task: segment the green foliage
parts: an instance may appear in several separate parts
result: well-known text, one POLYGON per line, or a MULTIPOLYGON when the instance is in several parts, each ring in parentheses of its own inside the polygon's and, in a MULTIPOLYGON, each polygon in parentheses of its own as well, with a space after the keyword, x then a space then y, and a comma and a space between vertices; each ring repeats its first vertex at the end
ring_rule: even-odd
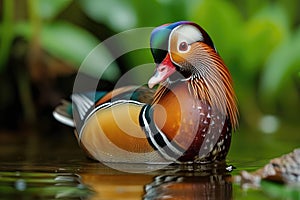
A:
POLYGON ((136 26, 137 20, 136 13, 131 3, 127 0, 123 1, 116 0, 112 0, 106 1, 108 0, 81 0, 79 2, 86 14, 94 20, 101 23, 105 23, 111 28, 116 31, 123 31, 128 29, 133 28, 136 26))
POLYGON ((4 0, 3 3, 3 20, 1 24, 0 22, 0 35, 1 33, 0 42, 0 70, 2 70, 3 69, 5 64, 7 61, 9 54, 9 52, 11 48, 11 44, 14 36, 13 31, 13 2, 9 0, 4 0))
MULTIPOLYGON (((100 42, 95 36, 86 30, 67 21, 63 20, 56 20, 55 17, 73 2, 70 0, 54 0, 56 1, 43 0, 39 1, 33 1, 27 6, 37 7, 37 15, 28 20, 17 22, 13 27, 13 23, 10 18, 6 25, 3 21, 2 28, 8 27, 7 29, 12 29, 12 33, 5 31, 2 32, 2 41, 8 41, 12 40, 14 36, 22 37, 28 41, 34 40, 37 35, 42 49, 53 56, 68 63, 77 68, 79 68, 81 64, 86 57, 100 42), (41 20, 41 27, 38 29, 34 26, 40 23, 41 20)), ((117 65, 113 62, 104 77, 108 80, 114 81, 119 75, 119 70, 117 65)), ((90 62, 91 66, 87 66, 91 71, 84 71, 92 76, 95 73, 103 73, 103 67, 101 67, 101 63, 90 62)), ((110 61, 112 57, 106 47, 102 46, 102 48, 97 48, 97 52, 101 57, 101 61, 106 62, 106 59, 110 61)), ((8 56, 8 52, 2 52, 0 54, 0 64, 4 63, 8 56)), ((14 4, 9 5, 7 9, 12 9, 14 4)), ((9 50, 8 46, 0 49, 9 50)), ((29 8, 33 13, 35 8, 29 8)), ((5 42, 5 46, 9 45, 9 42, 5 42)), ((13 12, 12 10, 6 12, 13 12)))
POLYGON ((278 46, 283 40, 287 38, 288 34, 288 24, 286 16, 282 8, 276 5, 264 7, 253 16, 245 25, 243 33, 243 48, 241 52, 241 61, 240 63, 244 65, 246 71, 252 71, 257 72, 261 68, 265 61, 276 46, 278 46))
POLYGON ((74 62, 78 66, 83 61, 85 57, 98 43, 97 39, 90 34, 80 28, 68 23, 64 22, 55 22, 57 23, 52 23, 44 26, 41 35, 41 43, 45 49, 46 49, 53 55, 61 59, 69 60, 74 62))
POLYGON ((50 0, 52 1, 46 0, 39 0, 38 9, 38 13, 41 18, 45 20, 52 20, 60 13, 70 5, 70 2, 71 4, 73 0, 50 0))
MULTIPOLYGON (((151 54, 147 49, 131 52, 126 55, 121 67, 115 63, 111 63, 112 56, 109 50, 103 45, 94 49, 99 42, 99 35, 103 34, 92 30, 96 23, 106 34, 116 33, 133 28, 144 27, 154 27, 166 23, 182 20, 189 20, 197 22, 207 31, 212 38, 219 52, 232 73, 243 119, 251 126, 256 126, 257 122, 264 113, 280 114, 284 116, 296 115, 300 111, 298 90, 299 86, 300 60, 298 54, 300 50, 300 35, 298 10, 300 2, 296 0, 285 1, 281 0, 272 1, 248 0, 243 1, 233 0, 228 1, 216 0, 187 1, 181 0, 151 0, 147 1, 131 0, 79 0, 75 1, 69 0, 32 0, 25 3, 28 7, 28 18, 16 21, 14 19, 16 12, 14 8, 15 1, 3 0, 3 16, 0 25, 0 70, 4 68, 10 54, 12 42, 16 36, 24 38, 30 43, 37 38, 43 50, 52 56, 72 65, 77 69, 88 54, 93 48, 100 57, 101 63, 93 58, 85 72, 92 75, 100 74, 104 71, 107 64, 111 65, 104 78, 114 82, 119 75, 120 69, 124 71, 141 64, 152 62, 151 54), (75 12, 70 14, 82 19, 83 15, 95 24, 87 28, 83 22, 73 23, 68 16, 66 12, 75 12)), ((127 37, 119 42, 119 46, 134 46, 127 37)), ((148 37, 141 42, 147 44, 148 37)))
POLYGON ((283 86, 288 82, 293 81, 292 79, 293 75, 297 76, 296 75, 300 70, 300 59, 299 55, 300 49, 300 27, 294 34, 279 45, 271 54, 266 63, 266 65, 263 71, 260 91, 263 98, 274 98, 280 94, 282 90, 284 90, 283 86))
POLYGON ((226 1, 216 0, 211 1, 207 0, 201 2, 198 6, 195 6, 193 12, 190 13, 190 19, 198 23, 206 30, 213 40, 218 51, 225 60, 229 67, 231 62, 237 55, 236 53, 241 43, 242 19, 241 15, 236 8, 232 3, 226 1))
POLYGON ((294 2, 293 6, 285 6, 283 2, 253 1, 245 1, 241 6, 239 2, 214 0, 204 0, 196 3, 191 7, 187 18, 195 21, 205 28, 212 38, 219 52, 224 59, 230 70, 233 76, 240 105, 241 114, 251 127, 255 125, 260 118, 263 112, 277 113, 279 105, 287 115, 299 112, 299 95, 297 95, 297 86, 292 86, 296 82, 292 79, 300 71, 298 54, 299 50, 299 41, 298 31, 291 28, 295 15, 290 14, 288 9, 293 9, 298 3, 294 2), (284 95, 290 96, 290 99, 284 99, 284 95))
POLYGON ((296 184, 292 185, 293 184, 289 185, 280 184, 268 181, 262 181, 261 186, 262 190, 266 193, 271 197, 274 198, 283 199, 287 199, 296 200, 300 198, 300 190, 299 185, 296 184))
MULTIPOLYGON (((42 28, 40 35, 40 41, 42 48, 46 50, 51 54, 56 57, 73 63, 78 68, 83 60, 88 54, 99 42, 95 37, 88 33, 84 30, 69 23, 60 21, 58 22, 54 22, 49 24, 45 24, 42 28)), ((17 35, 20 35, 29 40, 33 37, 33 32, 29 23, 21 23, 16 26, 17 35)))

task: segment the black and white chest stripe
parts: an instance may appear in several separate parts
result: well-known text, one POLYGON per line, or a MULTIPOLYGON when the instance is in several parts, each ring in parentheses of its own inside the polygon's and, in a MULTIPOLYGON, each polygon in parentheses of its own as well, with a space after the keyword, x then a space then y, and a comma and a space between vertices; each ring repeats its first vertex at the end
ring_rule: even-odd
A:
POLYGON ((145 105, 142 109, 140 115, 140 119, 139 119, 141 127, 143 128, 149 142, 155 150, 159 151, 160 154, 166 159, 171 161, 178 162, 177 159, 181 157, 184 154, 185 150, 177 145, 174 141, 170 141, 166 136, 156 125, 153 119, 153 109, 151 105, 145 105))

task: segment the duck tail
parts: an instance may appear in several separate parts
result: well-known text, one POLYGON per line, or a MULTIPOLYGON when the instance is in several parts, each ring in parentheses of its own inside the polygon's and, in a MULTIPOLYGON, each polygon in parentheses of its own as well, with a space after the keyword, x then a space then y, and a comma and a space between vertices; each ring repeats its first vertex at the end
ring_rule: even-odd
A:
POLYGON ((75 124, 73 119, 72 108, 72 103, 66 100, 62 100, 60 105, 57 106, 53 112, 53 115, 56 120, 66 125, 71 127, 75 127, 75 124))

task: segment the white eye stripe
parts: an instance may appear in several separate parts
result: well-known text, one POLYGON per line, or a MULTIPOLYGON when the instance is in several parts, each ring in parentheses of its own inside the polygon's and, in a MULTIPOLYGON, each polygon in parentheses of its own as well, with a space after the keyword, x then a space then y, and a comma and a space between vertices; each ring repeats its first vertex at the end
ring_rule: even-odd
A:
POLYGON ((187 25, 183 26, 180 26, 176 31, 176 32, 178 35, 178 41, 183 41, 185 40, 189 44, 193 43, 197 41, 203 41, 204 39, 202 33, 195 27, 191 25, 187 25))
POLYGON ((192 25, 188 24, 184 24, 176 27, 172 30, 169 36, 168 45, 168 51, 170 54, 170 58, 172 62, 178 64, 176 65, 181 66, 174 60, 171 50, 176 51, 179 53, 186 53, 190 50, 191 46, 191 44, 196 42, 199 41, 204 41, 204 38, 200 30, 196 27, 192 25), (188 48, 185 50, 181 50, 179 47, 179 46, 181 42, 185 42, 188 44, 188 48), (172 48, 172 41, 177 43, 173 43, 174 46, 172 48), (173 40, 175 39, 176 41, 173 40))
POLYGON ((198 41, 203 41, 204 39, 203 35, 202 34, 199 29, 192 25, 180 25, 172 30, 172 31, 169 38, 169 50, 170 52, 171 40, 173 38, 173 34, 177 36, 177 45, 176 49, 180 52, 188 52, 180 50, 179 46, 181 42, 185 42, 188 44, 190 49, 190 44, 191 44, 198 41))

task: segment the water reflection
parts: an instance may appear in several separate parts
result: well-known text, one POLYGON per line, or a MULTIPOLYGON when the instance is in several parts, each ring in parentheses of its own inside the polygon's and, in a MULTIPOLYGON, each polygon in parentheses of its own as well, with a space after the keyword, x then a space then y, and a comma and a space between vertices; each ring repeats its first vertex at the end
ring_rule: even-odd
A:
POLYGON ((136 174, 96 174, 81 174, 82 180, 85 184, 89 185, 90 188, 94 191, 94 195, 89 200, 102 200, 111 199, 118 200, 118 199, 122 200, 126 200, 141 199, 144 193, 144 186, 149 183, 150 183, 153 177, 152 175, 136 174))
POLYGON ((65 199, 86 199, 91 196, 92 192, 88 187, 81 183, 81 177, 76 174, 70 173, 59 173, 37 172, 24 172, 17 171, 13 172, 5 171, 0 171, 0 199, 65 199))
POLYGON ((152 183, 146 185, 145 189, 146 193, 143 199, 180 199, 185 200, 206 199, 210 199, 225 200, 232 199, 232 184, 227 181, 228 176, 220 175, 213 175, 211 176, 198 177, 196 176, 157 176, 152 183))
POLYGON ((154 177, 151 183, 147 184, 145 187, 145 192, 144 199, 186 199, 190 200, 195 199, 232 199, 232 185, 230 181, 231 175, 228 173, 226 163, 218 163, 220 164, 208 165, 197 165, 175 166, 170 166, 170 169, 166 171, 166 172, 154 177))
MULTIPOLYGON (((61 131, 55 129, 52 133, 48 131, 36 132, 19 134, 0 132, 0 199, 52 199, 56 198, 69 199, 155 199, 178 199, 182 198, 199 199, 270 199, 267 195, 259 190, 244 191, 238 186, 230 183, 229 179, 243 170, 254 171, 268 163, 270 159, 290 151, 299 145, 297 138, 285 134, 284 139, 280 138, 276 140, 274 136, 257 140, 257 134, 253 133, 241 132, 233 143, 228 159, 237 169, 230 173, 225 170, 226 165, 221 166, 189 165, 184 166, 170 165, 158 171, 153 171, 158 167, 151 165, 138 165, 114 163, 119 167, 123 167, 127 171, 138 172, 151 171, 147 173, 130 173, 122 172, 112 169, 101 163, 86 159, 85 155, 78 146, 77 142, 70 129, 61 131), (66 176, 68 181, 62 182, 66 176)), ((276 191, 286 195, 285 191, 268 187, 271 192, 266 192, 272 194, 276 191)), ((293 131, 288 131, 287 133, 293 133, 293 131)), ((296 191, 299 193, 299 186, 296 191)), ((298 195, 295 199, 300 199, 298 195)))
MULTIPOLYGON (((133 174, 120 172, 115 174, 110 174, 84 173, 80 174, 82 178, 82 182, 90 186, 95 191, 95 195, 90 198, 92 199, 143 199, 147 200, 158 199, 219 199, 232 199, 232 185, 230 181, 231 174, 230 176, 224 167, 214 166, 207 167, 202 165, 192 166, 184 166, 174 165, 168 167, 163 170, 145 174, 133 174)), ((135 168, 143 167, 142 165, 133 165, 130 167, 135 168)))

